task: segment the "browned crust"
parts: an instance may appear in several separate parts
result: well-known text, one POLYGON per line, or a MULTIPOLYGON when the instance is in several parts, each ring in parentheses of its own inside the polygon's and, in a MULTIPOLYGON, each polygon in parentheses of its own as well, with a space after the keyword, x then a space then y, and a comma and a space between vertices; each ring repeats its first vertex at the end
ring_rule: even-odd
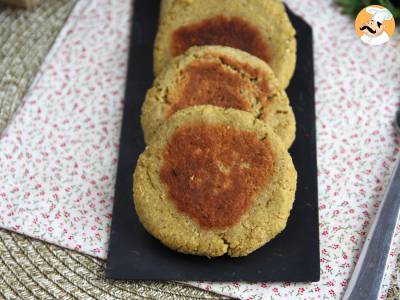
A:
POLYGON ((267 140, 259 140, 255 132, 243 131, 224 125, 198 123, 183 127, 177 129, 165 149, 163 155, 163 161, 160 173, 160 178, 167 188, 169 199, 175 204, 177 209, 195 220, 204 229, 221 228, 227 228, 237 223, 250 207, 257 193, 269 183, 274 169, 274 156, 267 140))
POLYGON ((271 55, 266 44, 264 42, 260 33, 259 29, 239 17, 230 17, 219 15, 214 17, 200 21, 200 22, 180 27, 172 33, 171 53, 175 56, 182 54, 188 49, 193 46, 216 45, 227 46, 245 51, 263 60, 268 63, 271 61, 271 55))

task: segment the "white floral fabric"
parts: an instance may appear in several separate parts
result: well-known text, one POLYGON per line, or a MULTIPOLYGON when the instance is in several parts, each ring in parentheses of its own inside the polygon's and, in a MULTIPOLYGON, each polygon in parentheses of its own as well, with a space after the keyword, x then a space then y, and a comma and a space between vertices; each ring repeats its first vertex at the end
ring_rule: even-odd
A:
MULTIPOLYGON (((131 7, 129 0, 80 0, 75 8, 42 67, 22 106, 0 140, 0 226, 21 233, 101 258, 106 258, 111 219, 126 74, 131 7)), ((321 280, 316 283, 256 283, 238 282, 228 283, 190 282, 202 288, 242 299, 341 299, 394 167, 399 150, 400 137, 394 125, 394 115, 400 104, 400 39, 398 31, 389 43, 374 47, 363 44, 355 35, 353 21, 350 17, 343 15, 333 1, 317 0, 286 0, 287 5, 313 26, 316 100, 321 258, 321 280)), ((398 247, 398 234, 387 265, 389 271, 394 265, 398 247)), ((387 276, 382 294, 383 299, 388 283, 387 276)))

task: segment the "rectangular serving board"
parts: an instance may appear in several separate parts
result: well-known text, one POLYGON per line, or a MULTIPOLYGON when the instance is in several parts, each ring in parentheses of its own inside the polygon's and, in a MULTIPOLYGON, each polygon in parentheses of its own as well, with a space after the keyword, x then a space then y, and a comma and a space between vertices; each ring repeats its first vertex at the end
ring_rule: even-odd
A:
POLYGON ((106 277, 112 279, 157 280, 261 281, 318 281, 320 276, 318 203, 316 146, 312 30, 307 23, 288 9, 289 16, 297 32, 297 63, 295 73, 287 90, 297 121, 297 130, 296 139, 290 150, 298 175, 296 198, 286 229, 274 239, 258 250, 246 257, 232 258, 225 256, 212 259, 178 253, 167 248, 145 231, 138 218, 134 209, 132 190, 132 177, 138 157, 145 147, 140 121, 140 111, 146 92, 151 86, 154 78, 152 69, 153 65, 152 53, 154 40, 158 26, 159 8, 159 0, 135 0, 132 26, 130 54, 122 128, 112 224, 106 272, 106 277))

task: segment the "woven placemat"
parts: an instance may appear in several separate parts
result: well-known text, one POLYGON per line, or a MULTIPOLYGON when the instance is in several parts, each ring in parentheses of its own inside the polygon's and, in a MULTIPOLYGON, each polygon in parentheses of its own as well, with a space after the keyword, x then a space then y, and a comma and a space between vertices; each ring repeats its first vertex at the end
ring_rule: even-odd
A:
MULTIPOLYGON (((152 299, 222 299, 220 296, 179 283, 171 282, 117 282, 104 279, 104 261, 68 250, 4 230, 0 230, 0 299, 152 299)), ((43 0, 41 5, 33 11, 27 11, 10 8, 0 5, 0 135, 21 103, 25 94, 62 26, 73 8, 76 0, 43 0)), ((393 275, 392 285, 389 291, 388 299, 399 299, 400 291, 397 281, 397 275, 400 264, 398 259, 398 266, 393 275)))
POLYGON ((221 296, 210 293, 196 288, 173 282, 167 282, 113 281, 104 279, 104 261, 50 244, 28 238, 24 236, 4 230, 0 230, 0 298, 11 299, 121 299, 221 299, 221 296))

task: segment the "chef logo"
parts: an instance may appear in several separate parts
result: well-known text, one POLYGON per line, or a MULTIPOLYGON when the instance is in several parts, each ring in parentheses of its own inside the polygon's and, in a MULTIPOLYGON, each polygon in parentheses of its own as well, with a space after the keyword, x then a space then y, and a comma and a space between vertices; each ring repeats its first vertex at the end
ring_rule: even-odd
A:
POLYGON ((384 7, 376 5, 372 5, 367 7, 360 11, 355 21, 355 27, 356 33, 360 38, 363 42, 369 45, 380 45, 386 43, 390 38, 393 34, 395 29, 395 22, 393 17, 390 11, 384 7))

